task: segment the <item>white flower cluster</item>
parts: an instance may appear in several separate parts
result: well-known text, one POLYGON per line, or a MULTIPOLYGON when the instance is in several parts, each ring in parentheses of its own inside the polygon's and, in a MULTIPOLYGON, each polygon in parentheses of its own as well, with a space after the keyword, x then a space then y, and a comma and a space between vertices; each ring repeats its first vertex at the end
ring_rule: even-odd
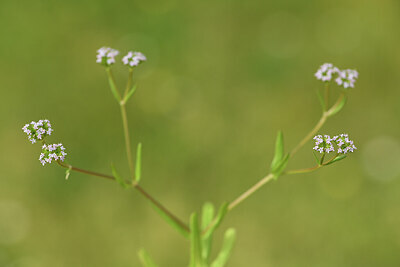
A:
POLYGON ((353 141, 349 139, 347 134, 341 134, 337 136, 336 136, 333 138, 335 141, 338 147, 338 153, 342 153, 345 154, 350 151, 351 152, 358 148, 356 148, 353 141))
POLYGON ((338 85, 343 87, 346 88, 350 87, 353 88, 355 82, 358 77, 358 72, 355 70, 348 69, 346 70, 340 71, 338 72, 338 76, 335 80, 338 85))
POLYGON ((147 60, 147 59, 144 54, 143 54, 140 52, 134 52, 130 51, 126 56, 124 56, 122 60, 125 65, 129 65, 131 67, 137 66, 142 62, 147 60))
POLYGON ((333 139, 328 135, 323 135, 325 136, 319 135, 318 135, 313 138, 315 141, 315 145, 313 149, 320 152, 321 153, 325 152, 328 153, 335 150, 333 145, 332 143, 333 139))
MULTIPOLYGON (((113 49, 109 47, 103 47, 99 49, 98 48, 96 58, 97 58, 96 62, 103 65, 108 66, 110 66, 116 62, 115 58, 118 54, 119 56, 119 51, 115 49, 113 49)), ((132 67, 138 66, 140 63, 147 60, 146 56, 143 53, 139 52, 134 52, 130 51, 127 55, 124 56, 122 60, 123 64, 132 67)))
POLYGON ((65 157, 68 154, 64 152, 65 149, 61 143, 57 144, 52 144, 48 145, 44 144, 44 139, 47 135, 51 135, 53 131, 51 127, 50 121, 45 119, 46 120, 40 120, 37 122, 32 121, 31 123, 27 124, 22 128, 24 132, 28 135, 28 139, 34 144, 39 140, 43 141, 42 152, 40 155, 39 160, 43 166, 47 163, 51 163, 52 160, 59 161, 57 160, 64 161, 65 157))
POLYGON ((64 152, 65 149, 61 143, 57 144, 44 145, 42 147, 42 152, 40 155, 39 160, 43 166, 47 163, 51 163, 53 159, 55 161, 61 160, 59 161, 64 161, 66 155, 68 154, 64 152))
POLYGON ((37 142, 39 140, 43 140, 46 136, 51 135, 51 134, 53 130, 51 127, 50 121, 46 119, 44 120, 40 120, 37 122, 32 121, 31 123, 25 125, 22 129, 28 136, 29 141, 33 144, 37 142))
POLYGON ((115 63, 115 58, 119 53, 119 51, 115 49, 113 49, 109 47, 103 47, 97 50, 97 58, 96 62, 100 64, 104 64, 105 66, 109 66, 115 63))
POLYGON ((315 74, 315 77, 319 80, 326 82, 327 82, 331 81, 334 77, 335 75, 335 81, 339 86, 343 86, 345 88, 349 88, 349 87, 353 88, 357 78, 358 78, 358 72, 355 70, 348 69, 344 70, 341 70, 330 63, 326 63, 320 66, 320 67, 315 74))
POLYGON ((356 148, 353 141, 349 139, 347 134, 342 134, 335 136, 332 138, 328 135, 318 135, 313 138, 315 141, 315 145, 313 149, 321 153, 329 153, 336 150, 335 149, 332 143, 335 143, 337 147, 337 153, 340 154, 345 154, 349 152, 354 152, 354 150, 358 148, 356 148))

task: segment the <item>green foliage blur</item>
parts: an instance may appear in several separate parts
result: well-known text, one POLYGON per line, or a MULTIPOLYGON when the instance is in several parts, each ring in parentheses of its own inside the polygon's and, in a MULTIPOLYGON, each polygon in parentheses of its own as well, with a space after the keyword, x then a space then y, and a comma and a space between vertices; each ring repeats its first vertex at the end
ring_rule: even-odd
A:
MULTIPOLYGON (((48 141, 64 143, 68 162, 74 166, 111 174, 111 161, 125 177, 128 173, 119 108, 110 92, 104 67, 95 63, 96 50, 102 46, 110 46, 121 51, 120 59, 129 50, 143 52, 149 59, 134 72, 137 90, 127 107, 134 151, 139 141, 143 144, 141 185, 155 197, 187 222, 192 211, 200 212, 203 202, 210 201, 218 206, 225 201, 231 201, 267 173, 272 159, 276 134, 279 129, 284 131, 286 151, 290 151, 320 118, 320 107, 315 91, 323 86, 313 76, 320 64, 331 62, 340 68, 355 68, 361 74, 343 110, 328 121, 321 133, 331 134, 348 133, 359 149, 344 160, 310 174, 283 176, 266 186, 228 215, 216 234, 217 240, 212 258, 218 252, 225 229, 233 226, 237 231, 237 241, 228 267, 255 266, 400 266, 400 104, 400 30, 400 2, 396 0, 280 1, 209 1, 149 0, 134 1, 118 0, 27 1, 1 0, 0 5, 0 249, 0 266, 26 267, 97 266, 140 266, 137 252, 144 247, 160 266, 187 266, 189 259, 189 242, 170 228, 138 193, 122 190, 116 183, 72 172, 66 182, 65 170, 53 165, 42 167, 38 160, 41 145, 31 145, 21 129, 26 122, 48 118, 55 129, 48 141)), ((314 163, 311 140, 288 164, 288 169, 312 167, 314 163)), ((120 63, 113 68, 119 87, 125 85, 127 70, 120 63)))

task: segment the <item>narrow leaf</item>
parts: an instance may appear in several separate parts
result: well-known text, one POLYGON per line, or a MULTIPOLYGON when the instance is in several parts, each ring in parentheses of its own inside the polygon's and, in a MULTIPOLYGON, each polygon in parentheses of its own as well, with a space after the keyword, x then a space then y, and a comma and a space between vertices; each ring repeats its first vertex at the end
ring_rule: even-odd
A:
POLYGON ((204 234, 205 239, 206 238, 212 235, 213 233, 218 227, 221 223, 223 219, 228 211, 228 202, 227 204, 226 202, 222 204, 220 208, 216 218, 214 222, 206 231, 204 234))
POLYGON ((316 161, 317 165, 320 165, 320 160, 317 155, 316 155, 314 151, 312 151, 314 157, 316 161))
POLYGON ((135 84, 125 96, 124 99, 125 104, 135 92, 136 90, 136 86, 135 84))
POLYGON ((211 222, 214 216, 214 206, 212 203, 208 202, 207 202, 203 205, 202 212, 202 229, 204 230, 211 222))
POLYGON ((276 168, 272 173, 274 176, 275 181, 282 173, 285 169, 287 165, 289 157, 289 154, 286 154, 284 158, 278 163, 276 168))
POLYGON ((113 175, 116 181, 124 188, 125 188, 125 189, 130 187, 130 185, 125 182, 118 173, 115 168, 113 164, 111 164, 112 172, 113 175))
POLYGON ((110 69, 108 68, 107 67, 107 72, 110 88, 112 92, 113 95, 117 101, 118 102, 120 102, 121 99, 120 98, 115 82, 110 69))
POLYGON ((140 142, 137 147, 136 163, 135 170, 135 179, 138 184, 141 178, 141 155, 142 145, 140 142))
POLYGON ((143 266, 144 267, 157 267, 157 266, 154 261, 153 261, 148 253, 143 249, 142 249, 138 252, 139 258, 143 266))
POLYGON ((337 157, 331 161, 324 165, 326 166, 338 161, 339 161, 347 157, 346 155, 341 155, 337 157))
MULTIPOLYGON (((203 205, 202 214, 202 230, 205 230, 207 226, 211 223, 214 216, 214 207, 212 203, 207 202, 203 205)), ((204 236, 202 239, 202 255, 203 261, 207 263, 209 262, 209 258, 212 246, 212 235, 208 235, 210 236, 204 236)))
POLYGON ((329 114, 327 115, 330 117, 334 115, 340 111, 344 106, 347 100, 347 96, 345 94, 342 99, 339 103, 334 109, 330 110, 329 114))
POLYGON ((274 157, 271 164, 271 172, 273 172, 279 167, 279 163, 280 163, 283 157, 284 151, 284 146, 283 135, 282 131, 279 131, 276 139, 275 148, 275 152, 274 157))
POLYGON ((66 174, 65 178, 67 181, 69 177, 71 172, 72 166, 68 166, 70 167, 66 170, 66 174))
POLYGON ((236 233, 235 229, 231 228, 229 228, 225 233, 222 248, 220 252, 215 260, 211 265, 211 267, 224 267, 229 258, 233 248, 235 241, 236 237, 236 233))
POLYGON ((201 249, 200 232, 197 215, 196 213, 192 213, 191 217, 190 218, 190 234, 191 248, 190 267, 201 267, 202 265, 201 249))
POLYGON ((165 213, 165 211, 161 209, 157 206, 155 204, 151 203, 153 208, 154 208, 157 213, 171 226, 186 238, 189 238, 189 232, 181 225, 172 219, 169 215, 165 213))
POLYGON ((320 102, 323 112, 324 110, 325 112, 326 108, 325 102, 322 95, 321 94, 320 90, 316 90, 316 92, 318 96, 318 98, 320 102))

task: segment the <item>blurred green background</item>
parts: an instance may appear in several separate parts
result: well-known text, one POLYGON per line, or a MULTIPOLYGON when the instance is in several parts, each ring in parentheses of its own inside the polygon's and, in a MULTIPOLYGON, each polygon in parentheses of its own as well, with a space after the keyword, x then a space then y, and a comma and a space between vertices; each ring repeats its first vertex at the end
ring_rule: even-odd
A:
MULTIPOLYGON (((320 64, 330 61, 341 68, 356 68, 361 74, 343 111, 329 121, 322 131, 328 134, 349 133, 359 149, 346 160, 311 174, 285 176, 266 186, 228 215, 217 235, 216 248, 220 245, 223 229, 232 226, 237 229, 238 241, 228 266, 400 266, 400 109, 399 105, 400 93, 400 2, 396 0, 280 1, 181 1, 177 0, 107 1, 82 0, 62 1, 29 1, 1 0, 0 5, 0 97, 1 101, 0 158, 0 266, 25 267, 52 266, 140 266, 136 252, 143 246, 161 266, 187 266, 189 255, 188 242, 167 225, 138 193, 125 191, 109 181, 74 173, 65 181, 64 170, 55 165, 42 167, 38 160, 40 146, 30 144, 21 129, 25 123, 44 118, 51 120, 55 130, 49 141, 63 143, 67 149, 69 163, 80 167, 110 174, 111 161, 124 173, 128 172, 119 110, 108 87, 104 68, 95 63, 96 50, 105 45, 119 49, 122 55, 130 50, 142 51, 149 59, 134 72, 138 90, 128 107, 133 146, 143 142, 143 187, 186 221, 193 210, 200 211, 202 203, 209 200, 218 205, 234 198, 261 178, 268 171, 277 130, 284 130, 287 149, 293 148, 318 120, 321 111, 315 91, 322 85, 313 76, 320 64)), ((288 168, 311 167, 314 163, 311 140, 290 162, 288 168)), ((124 86, 127 70, 119 65, 114 68, 119 85, 124 86)))

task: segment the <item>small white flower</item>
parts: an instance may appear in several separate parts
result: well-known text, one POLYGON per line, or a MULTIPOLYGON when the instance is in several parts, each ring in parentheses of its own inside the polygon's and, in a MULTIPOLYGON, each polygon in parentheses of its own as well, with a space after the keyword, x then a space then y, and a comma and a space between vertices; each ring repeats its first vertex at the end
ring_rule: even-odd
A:
POLYGON ((358 77, 358 72, 355 70, 348 69, 346 70, 340 71, 338 72, 338 76, 335 80, 336 82, 339 86, 343 86, 345 88, 349 88, 349 87, 353 88, 355 82, 358 77))
POLYGON ((340 135, 333 137, 334 142, 336 143, 338 147, 338 151, 337 152, 341 154, 345 154, 349 152, 353 152, 357 149, 355 146, 353 141, 349 139, 347 134, 340 134, 340 135))
POLYGON ((130 51, 127 55, 123 57, 122 61, 124 64, 125 65, 129 65, 130 67, 134 67, 139 65, 142 62, 147 60, 147 59, 144 54, 143 54, 140 52, 135 52, 130 51))
POLYGON ((103 47, 99 49, 98 48, 96 58, 97 58, 96 62, 100 64, 102 64, 106 66, 109 66, 115 63, 115 58, 119 53, 119 51, 111 48, 109 47, 103 47))
POLYGON ((42 148, 42 152, 39 157, 39 160, 43 166, 47 163, 51 163, 53 160, 56 161, 64 161, 65 157, 68 154, 64 152, 65 149, 61 143, 57 144, 43 145, 42 148))
POLYGON ((339 69, 336 67, 335 67, 330 63, 326 63, 320 66, 320 67, 315 74, 315 77, 319 80, 326 82, 331 80, 334 74, 338 73, 339 69))
POLYGON ((319 135, 318 135, 313 138, 315 141, 315 147, 314 145, 313 149, 321 153, 325 153, 323 152, 329 153, 335 150, 333 146, 332 141, 333 139, 328 135, 323 135, 325 136, 319 135))
POLYGON ((37 142, 39 140, 43 140, 46 136, 50 135, 53 130, 49 121, 47 120, 40 120, 37 122, 32 121, 31 123, 25 125, 22 129, 27 135, 28 136, 28 140, 33 144, 37 142))

